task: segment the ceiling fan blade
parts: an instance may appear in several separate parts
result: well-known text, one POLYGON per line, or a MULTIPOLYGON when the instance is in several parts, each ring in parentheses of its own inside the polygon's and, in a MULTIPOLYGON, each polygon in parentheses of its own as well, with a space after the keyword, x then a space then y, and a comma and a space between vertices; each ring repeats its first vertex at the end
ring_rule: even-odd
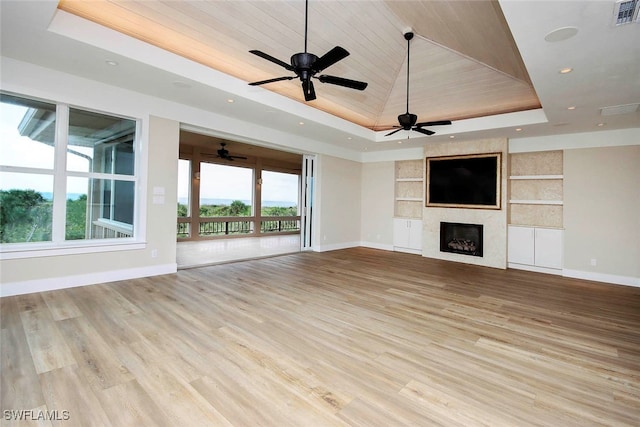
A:
POLYGON ((302 82, 302 86, 305 99, 305 101, 311 101, 316 99, 316 96, 313 84, 314 83, 310 80, 303 80, 302 82))
POLYGON ((261 81, 249 83, 249 85, 254 86, 285 80, 291 80, 295 78, 295 76, 287 76, 283 77, 280 77, 261 81))
POLYGON ((403 130, 403 128, 399 128, 395 130, 385 135, 385 136, 389 136, 394 134, 400 131, 401 130, 403 130))
POLYGON ((241 159, 246 160, 247 158, 248 157, 240 156, 229 156, 229 157, 231 160, 236 159, 241 159))
POLYGON ((450 125, 453 123, 449 120, 445 120, 441 121, 434 121, 417 123, 416 125, 417 127, 428 126, 448 125, 450 125))
POLYGON ((327 68, 348 56, 349 56, 349 52, 340 46, 336 46, 324 55, 316 60, 313 65, 312 68, 315 72, 319 72, 327 68))
POLYGON ((259 50, 250 50, 249 52, 262 58, 272 62, 283 67, 284 68, 290 71, 293 71, 293 67, 289 64, 259 50))
POLYGON ((432 131, 427 129, 423 129, 418 127, 414 127, 412 130, 416 131, 420 133, 422 133, 429 136, 434 134, 436 133, 432 131))
POLYGON ((321 82, 345 87, 354 89, 359 90, 363 90, 367 87, 368 83, 339 77, 327 75, 322 75, 318 77, 321 82))

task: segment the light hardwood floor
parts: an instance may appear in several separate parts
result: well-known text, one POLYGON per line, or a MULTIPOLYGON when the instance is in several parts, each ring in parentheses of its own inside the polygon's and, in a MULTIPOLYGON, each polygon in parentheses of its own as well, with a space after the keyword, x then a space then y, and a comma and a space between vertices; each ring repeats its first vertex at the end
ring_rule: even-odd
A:
POLYGON ((11 425, 4 410, 42 410, 68 414, 69 420, 52 424, 80 426, 220 426, 594 426, 637 426, 640 415, 640 289, 603 284, 515 270, 497 270, 363 248, 320 253, 304 253, 179 271, 173 275, 5 298, 1 298, 2 424, 11 425))

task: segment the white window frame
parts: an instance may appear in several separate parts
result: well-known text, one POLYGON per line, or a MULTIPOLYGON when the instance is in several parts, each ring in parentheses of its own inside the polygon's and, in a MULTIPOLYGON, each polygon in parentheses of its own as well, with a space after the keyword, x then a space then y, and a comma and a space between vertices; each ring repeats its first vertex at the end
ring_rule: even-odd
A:
MULTIPOLYGON (((4 92, 10 95, 26 99, 45 102, 56 105, 56 115, 54 149, 54 165, 52 169, 0 165, 0 172, 36 174, 53 176, 53 188, 52 241, 40 242, 0 243, 0 260, 66 255, 127 250, 146 249, 145 229, 142 219, 145 211, 142 174, 142 152, 141 148, 142 134, 142 120, 107 111, 100 111, 15 93, 4 92), (67 180, 70 177, 116 181, 134 182, 133 237, 91 239, 65 240, 66 202, 66 194, 67 180), (67 171, 67 143, 69 127, 69 114, 70 108, 127 119, 135 122, 134 159, 134 174, 130 175, 74 171, 67 171)), ((128 224, 112 221, 116 224, 127 228, 128 224)))

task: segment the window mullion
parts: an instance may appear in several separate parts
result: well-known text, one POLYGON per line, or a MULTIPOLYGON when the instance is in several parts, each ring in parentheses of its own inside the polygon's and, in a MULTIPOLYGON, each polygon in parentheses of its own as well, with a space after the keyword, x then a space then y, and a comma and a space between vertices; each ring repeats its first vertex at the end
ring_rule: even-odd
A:
POLYGON ((62 104, 58 104, 56 111, 55 136, 54 173, 54 179, 52 227, 52 242, 59 243, 65 241, 66 203, 66 191, 67 181, 66 177, 67 145, 69 121, 69 109, 68 105, 62 104))

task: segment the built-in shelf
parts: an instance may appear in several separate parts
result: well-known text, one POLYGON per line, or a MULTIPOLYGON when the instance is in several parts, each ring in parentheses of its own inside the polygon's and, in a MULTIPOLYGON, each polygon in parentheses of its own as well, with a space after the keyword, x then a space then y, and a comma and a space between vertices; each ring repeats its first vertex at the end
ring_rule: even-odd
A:
POLYGON ((424 159, 415 159, 417 160, 395 161, 395 191, 394 198, 395 204, 394 213, 396 217, 404 218, 419 219, 422 217, 422 213, 424 202, 424 159))
POLYGON ((564 196, 563 153, 560 149, 550 151, 513 153, 509 155, 509 188, 508 219, 510 223, 520 226, 562 228, 563 222, 564 196))
POLYGON ((552 180, 563 179, 563 175, 513 175, 508 178, 511 180, 552 180))
POLYGON ((511 204, 517 204, 538 205, 563 205, 563 201, 557 200, 509 200, 510 205, 511 204))

